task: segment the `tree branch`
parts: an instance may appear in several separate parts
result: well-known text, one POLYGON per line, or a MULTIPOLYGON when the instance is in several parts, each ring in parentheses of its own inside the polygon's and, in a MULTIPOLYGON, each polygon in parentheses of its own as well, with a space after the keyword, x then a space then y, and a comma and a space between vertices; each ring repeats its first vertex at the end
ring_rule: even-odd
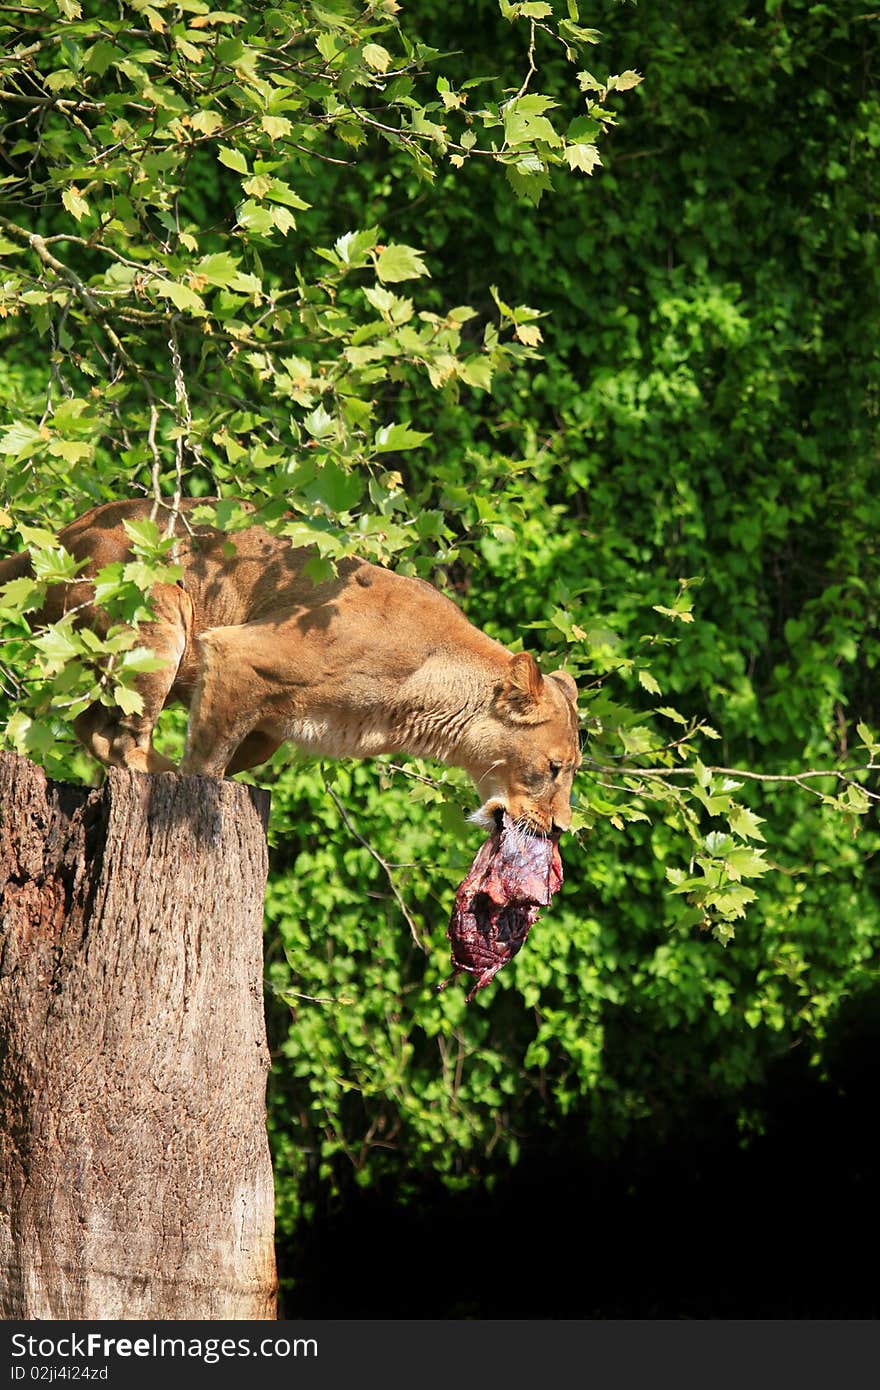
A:
MULTIPOLYGON (((760 773, 738 768, 731 768, 715 766, 706 766, 705 770, 712 774, 725 775, 772 783, 787 782, 799 782, 806 778, 833 777, 842 780, 852 781, 848 773, 860 771, 880 771, 880 764, 869 763, 845 769, 814 769, 794 774, 770 773, 760 773)), ((681 776, 695 778, 697 774, 695 769, 686 767, 672 768, 619 767, 612 769, 595 760, 585 758, 584 762, 602 772, 616 771, 618 775, 635 776, 651 776, 661 778, 681 776)))
POLYGON ((370 854, 382 868, 386 875, 392 892, 409 927, 414 942, 423 952, 428 953, 428 948, 420 938, 417 927, 396 884, 390 865, 356 829, 352 823, 343 804, 325 777, 323 777, 324 787, 336 806, 347 829, 370 854))
POLYGON ((51 269, 72 288, 92 318, 100 324, 120 358, 131 368, 136 369, 136 365, 114 330, 106 320, 106 312, 73 269, 57 259, 49 249, 43 237, 24 228, 0 214, 0 226, 32 249, 44 265, 51 269))

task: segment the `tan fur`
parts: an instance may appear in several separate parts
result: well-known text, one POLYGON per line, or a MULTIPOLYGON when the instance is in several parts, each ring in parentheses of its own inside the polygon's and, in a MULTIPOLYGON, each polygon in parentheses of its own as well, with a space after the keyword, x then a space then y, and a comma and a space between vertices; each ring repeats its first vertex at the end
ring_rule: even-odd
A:
MULTIPOLYGON (((83 743, 101 762, 155 773, 172 767, 151 745, 159 710, 174 700, 190 706, 190 719, 181 771, 221 776, 260 764, 287 739, 314 753, 334 758, 408 752, 466 768, 475 781, 483 804, 476 818, 486 823, 498 806, 543 832, 570 825, 570 788, 579 757, 575 682, 563 671, 544 678, 529 654, 513 654, 470 624, 456 606, 430 585, 352 558, 340 564, 338 578, 315 586, 301 571, 310 554, 256 526, 231 536, 199 524, 192 535, 179 518, 177 558, 185 571, 179 584, 155 586, 151 598, 156 620, 140 627, 139 640, 167 660, 164 668, 138 678, 144 712, 128 716, 96 704, 77 719, 76 730, 83 743)), ((87 608, 92 591, 87 578, 108 563, 127 558, 131 546, 121 523, 150 516, 150 502, 128 501, 99 506, 61 531, 60 542, 79 559, 89 559, 81 582, 51 591, 42 618, 51 622, 76 605, 86 604, 82 620, 101 628, 101 611, 87 608)), ((0 583, 24 569, 18 556, 0 567, 0 583)))

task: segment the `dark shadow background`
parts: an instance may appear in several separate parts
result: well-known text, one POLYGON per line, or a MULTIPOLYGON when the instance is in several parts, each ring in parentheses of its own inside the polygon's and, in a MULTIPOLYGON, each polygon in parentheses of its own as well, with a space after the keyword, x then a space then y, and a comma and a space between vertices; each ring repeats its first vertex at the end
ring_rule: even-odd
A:
POLYGON ((875 1265, 880 1211, 876 1107, 880 1069, 880 986, 873 986, 843 1007, 834 1030, 825 1080, 811 1070, 805 1046, 794 1050, 773 1071, 765 1088, 751 1097, 768 1115, 765 1134, 742 1141, 733 1112, 704 1106, 690 1116, 675 1139, 662 1145, 633 1142, 613 1159, 596 1160, 574 1121, 548 1132, 546 1148, 533 1142, 515 1168, 498 1174, 491 1189, 457 1195, 428 1182, 404 1205, 391 1184, 365 1191, 348 1184, 336 1198, 316 1188, 314 1219, 278 1251, 283 1316, 333 1318, 875 1318, 880 1311, 875 1265))

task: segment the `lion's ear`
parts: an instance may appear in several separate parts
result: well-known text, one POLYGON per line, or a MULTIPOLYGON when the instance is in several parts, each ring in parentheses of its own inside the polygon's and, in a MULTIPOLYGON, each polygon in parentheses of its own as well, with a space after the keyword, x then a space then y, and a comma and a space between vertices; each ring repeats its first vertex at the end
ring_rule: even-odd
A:
POLYGON ((532 655, 526 652, 513 654, 510 664, 507 684, 523 695, 536 699, 540 696, 543 684, 543 677, 532 655))
POLYGON ((543 688, 543 677, 533 657, 528 653, 523 652, 512 655, 506 678, 502 681, 497 700, 499 708, 508 714, 511 718, 526 722, 537 716, 537 704, 543 688))
POLYGON ((571 704, 576 707, 577 703, 578 693, 577 687, 575 681, 568 672, 561 670, 549 674, 549 679, 553 680, 562 690, 571 704))

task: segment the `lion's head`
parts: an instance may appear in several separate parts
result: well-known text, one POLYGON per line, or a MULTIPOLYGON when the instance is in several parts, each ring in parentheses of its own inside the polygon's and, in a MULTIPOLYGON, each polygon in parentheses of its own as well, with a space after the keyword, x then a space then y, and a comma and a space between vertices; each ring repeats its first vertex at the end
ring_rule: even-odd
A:
POLYGON ((529 653, 516 653, 511 659, 508 671, 495 690, 492 706, 481 726, 480 765, 470 768, 483 803, 471 819, 490 829, 495 811, 502 809, 529 829, 543 834, 566 829, 571 825, 571 791, 573 776, 581 761, 578 732, 577 689, 572 677, 561 670, 544 677, 529 653))

